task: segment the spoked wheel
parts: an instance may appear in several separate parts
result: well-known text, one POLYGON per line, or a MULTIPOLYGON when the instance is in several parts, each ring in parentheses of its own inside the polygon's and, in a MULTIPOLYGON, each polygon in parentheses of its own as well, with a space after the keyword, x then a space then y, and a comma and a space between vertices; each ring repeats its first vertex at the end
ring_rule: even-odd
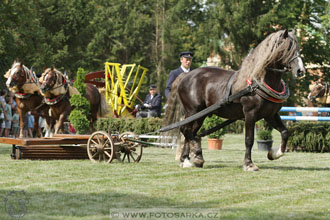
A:
POLYGON ((87 151, 89 158, 92 162, 99 162, 104 161, 108 163, 111 163, 114 158, 114 144, 112 139, 110 135, 103 131, 96 131, 89 137, 87 145, 87 151))
POLYGON ((121 144, 120 150, 118 151, 116 151, 116 158, 121 161, 124 162, 125 160, 129 162, 139 162, 142 156, 142 145, 136 142, 133 141, 135 140, 139 140, 139 138, 135 133, 131 132, 123 132, 119 137, 121 144))

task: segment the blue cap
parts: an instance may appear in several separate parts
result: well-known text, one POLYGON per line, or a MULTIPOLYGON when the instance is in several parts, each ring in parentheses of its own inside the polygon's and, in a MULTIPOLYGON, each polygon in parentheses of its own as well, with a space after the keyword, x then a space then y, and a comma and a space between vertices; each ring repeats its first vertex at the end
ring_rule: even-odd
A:
POLYGON ((180 55, 180 57, 191 58, 192 59, 194 54, 192 53, 194 52, 186 51, 185 52, 181 52, 180 55))
POLYGON ((151 89, 155 89, 158 88, 154 85, 150 85, 149 90, 151 89))

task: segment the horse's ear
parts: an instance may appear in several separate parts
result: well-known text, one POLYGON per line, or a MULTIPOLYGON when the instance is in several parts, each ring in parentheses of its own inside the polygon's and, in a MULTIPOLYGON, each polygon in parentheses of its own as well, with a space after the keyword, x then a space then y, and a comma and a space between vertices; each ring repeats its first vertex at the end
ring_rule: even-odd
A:
POLYGON ((43 68, 44 73, 47 68, 45 65, 43 68))
POLYGON ((288 36, 288 30, 286 28, 282 36, 282 40, 287 38, 288 36))
POLYGON ((20 67, 23 67, 24 64, 22 63, 24 62, 20 62, 20 67))
POLYGON ((51 66, 51 71, 54 71, 54 66, 51 66))

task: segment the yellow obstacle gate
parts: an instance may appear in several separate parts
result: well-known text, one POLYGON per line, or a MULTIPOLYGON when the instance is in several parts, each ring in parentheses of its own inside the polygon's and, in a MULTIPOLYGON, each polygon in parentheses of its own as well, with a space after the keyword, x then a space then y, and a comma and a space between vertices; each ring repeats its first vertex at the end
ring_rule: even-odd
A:
POLYGON ((106 99, 110 106, 114 117, 132 117, 131 111, 134 110, 135 102, 136 98, 142 84, 145 75, 148 69, 139 65, 136 68, 136 64, 123 64, 107 62, 105 64, 105 95, 106 99))

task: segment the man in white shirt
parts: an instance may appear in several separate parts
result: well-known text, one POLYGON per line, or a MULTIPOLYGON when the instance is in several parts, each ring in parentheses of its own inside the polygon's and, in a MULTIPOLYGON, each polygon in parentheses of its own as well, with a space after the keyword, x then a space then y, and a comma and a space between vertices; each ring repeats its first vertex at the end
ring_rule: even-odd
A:
POLYGON ((166 84, 165 93, 167 100, 170 94, 172 84, 179 75, 183 72, 189 72, 190 70, 191 62, 192 64, 193 53, 189 51, 185 51, 180 53, 180 58, 181 66, 178 68, 170 72, 169 77, 166 84))

